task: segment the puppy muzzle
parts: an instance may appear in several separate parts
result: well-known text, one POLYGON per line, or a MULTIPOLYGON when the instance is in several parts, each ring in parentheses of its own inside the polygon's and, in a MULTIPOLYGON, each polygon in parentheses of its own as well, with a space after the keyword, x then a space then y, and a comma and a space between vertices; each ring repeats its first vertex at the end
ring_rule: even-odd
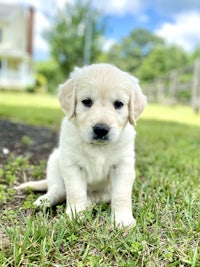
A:
POLYGON ((109 137, 110 127, 108 125, 104 124, 95 124, 97 125, 93 126, 93 138, 92 136, 93 141, 96 141, 102 143, 100 142, 104 143, 109 141, 109 137))

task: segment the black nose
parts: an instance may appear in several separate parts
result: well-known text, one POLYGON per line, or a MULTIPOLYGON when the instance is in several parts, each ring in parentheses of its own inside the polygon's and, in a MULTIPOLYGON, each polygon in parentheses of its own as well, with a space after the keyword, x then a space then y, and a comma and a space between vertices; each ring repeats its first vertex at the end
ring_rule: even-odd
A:
POLYGON ((107 136, 110 130, 110 127, 108 125, 104 124, 97 124, 93 127, 94 137, 96 139, 106 140, 107 138, 107 136))

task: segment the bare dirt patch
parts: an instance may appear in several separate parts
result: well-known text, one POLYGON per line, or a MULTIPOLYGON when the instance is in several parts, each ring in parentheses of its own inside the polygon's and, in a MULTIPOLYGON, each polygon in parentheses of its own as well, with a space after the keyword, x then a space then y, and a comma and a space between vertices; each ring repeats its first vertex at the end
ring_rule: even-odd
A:
POLYGON ((47 160, 49 155, 54 147, 57 145, 58 140, 58 136, 56 132, 50 129, 43 127, 38 127, 15 123, 8 121, 4 120, 0 120, 0 168, 4 165, 8 158, 11 154, 15 156, 29 156, 31 164, 36 164, 42 160, 47 160))

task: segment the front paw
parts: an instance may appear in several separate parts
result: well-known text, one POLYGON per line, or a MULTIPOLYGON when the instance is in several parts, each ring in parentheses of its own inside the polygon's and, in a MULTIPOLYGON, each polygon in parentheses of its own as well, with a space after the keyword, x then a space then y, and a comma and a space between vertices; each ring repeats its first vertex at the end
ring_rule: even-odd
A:
POLYGON ((77 218, 82 218, 84 217, 82 213, 86 208, 85 206, 77 207, 75 208, 74 206, 73 208, 70 206, 68 206, 66 210, 66 213, 70 219, 76 218, 79 217, 77 218))
POLYGON ((70 220, 73 220, 71 219, 76 217, 76 212, 71 209, 72 208, 67 208, 66 211, 66 213, 70 220))
POLYGON ((33 204, 38 207, 43 207, 47 208, 51 206, 51 204, 50 199, 45 195, 43 195, 39 197, 33 204))
POLYGON ((127 212, 118 212, 113 215, 113 219, 114 225, 118 228, 122 228, 124 227, 131 228, 135 227, 136 223, 136 221, 132 215, 131 213, 127 212))

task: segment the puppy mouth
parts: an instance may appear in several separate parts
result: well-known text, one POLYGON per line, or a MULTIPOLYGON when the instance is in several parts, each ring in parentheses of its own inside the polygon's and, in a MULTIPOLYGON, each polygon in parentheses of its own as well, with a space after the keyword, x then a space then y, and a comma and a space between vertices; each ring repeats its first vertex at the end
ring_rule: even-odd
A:
POLYGON ((96 144, 102 145, 105 144, 109 143, 109 141, 110 141, 108 136, 100 138, 99 137, 94 135, 92 138, 91 143, 96 144))

